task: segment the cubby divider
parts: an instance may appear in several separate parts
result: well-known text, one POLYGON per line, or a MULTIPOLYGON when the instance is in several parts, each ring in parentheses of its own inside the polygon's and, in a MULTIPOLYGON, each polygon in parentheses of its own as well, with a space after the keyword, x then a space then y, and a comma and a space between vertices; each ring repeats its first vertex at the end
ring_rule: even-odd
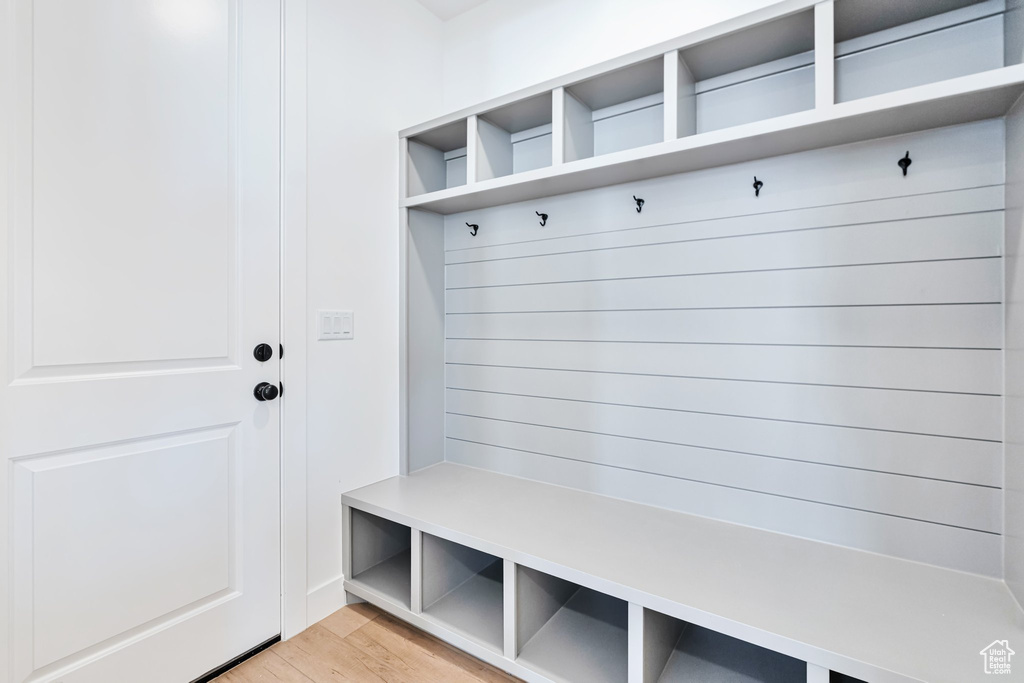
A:
POLYGON ((422 609, 425 616, 498 653, 503 653, 503 561, 495 556, 425 533, 422 538, 422 609))
POLYGON ((642 621, 642 677, 643 683, 686 683, 692 681, 711 683, 807 683, 807 666, 805 662, 711 630, 647 609, 643 609, 642 621))
POLYGON ((625 683, 627 679, 628 645, 627 641, 628 605, 624 601, 527 567, 517 566, 516 597, 518 663, 541 674, 560 680, 594 683, 625 683))
POLYGON ((400 605, 409 608, 411 597, 411 531, 409 527, 357 509, 351 509, 350 535, 352 581, 361 584, 400 605))

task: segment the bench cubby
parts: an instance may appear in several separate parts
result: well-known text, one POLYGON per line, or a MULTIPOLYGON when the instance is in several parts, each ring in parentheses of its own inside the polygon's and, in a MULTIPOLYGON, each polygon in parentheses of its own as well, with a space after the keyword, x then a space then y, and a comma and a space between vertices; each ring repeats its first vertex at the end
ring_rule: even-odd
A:
POLYGON ((408 609, 411 599, 411 531, 409 527, 354 508, 351 512, 350 533, 351 580, 408 609))
POLYGON ((829 674, 829 683, 866 683, 865 681, 833 671, 829 674))
POLYGON ((527 567, 518 566, 516 581, 516 598, 518 662, 528 668, 549 676, 555 680, 584 681, 595 683, 627 683, 628 642, 627 638, 628 604, 624 601, 527 567))
POLYGON ((503 563, 500 558, 429 534, 422 534, 422 609, 424 615, 498 653, 503 652, 503 563))
POLYGON ((712 683, 804 683, 807 679, 807 667, 805 662, 702 627, 691 624, 648 609, 643 609, 643 683, 687 683, 693 681, 712 683))

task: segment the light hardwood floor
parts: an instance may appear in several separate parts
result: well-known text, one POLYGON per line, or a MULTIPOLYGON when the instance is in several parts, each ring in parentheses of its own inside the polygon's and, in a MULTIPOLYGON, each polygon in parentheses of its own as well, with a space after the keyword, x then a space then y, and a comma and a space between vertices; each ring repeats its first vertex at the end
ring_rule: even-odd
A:
POLYGON ((333 683, 343 681, 385 683, 506 683, 519 680, 449 646, 431 636, 364 603, 345 607, 288 641, 278 643, 217 678, 215 683, 333 683))

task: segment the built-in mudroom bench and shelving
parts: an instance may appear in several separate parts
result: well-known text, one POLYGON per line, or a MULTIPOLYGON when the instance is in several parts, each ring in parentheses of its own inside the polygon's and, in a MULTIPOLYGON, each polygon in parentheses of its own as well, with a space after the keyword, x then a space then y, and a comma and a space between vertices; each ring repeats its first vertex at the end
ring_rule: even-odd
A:
POLYGON ((790 0, 401 132, 401 474, 343 495, 345 590, 524 680, 553 682, 952 683, 988 680, 984 649, 997 641, 1024 648, 1024 261, 1024 4, 1018 0, 891 2, 880 0, 790 0))

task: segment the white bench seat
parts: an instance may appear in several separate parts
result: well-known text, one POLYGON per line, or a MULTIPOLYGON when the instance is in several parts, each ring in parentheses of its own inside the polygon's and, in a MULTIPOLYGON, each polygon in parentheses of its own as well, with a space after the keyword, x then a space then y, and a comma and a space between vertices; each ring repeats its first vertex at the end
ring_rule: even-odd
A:
MULTIPOLYGON (((391 478, 343 495, 348 533, 354 508, 412 529, 412 606, 376 593, 351 575, 352 539, 346 539, 346 591, 371 601, 481 657, 483 651, 419 614, 418 533, 426 533, 543 573, 632 603, 630 630, 637 605, 807 662, 810 679, 829 669, 874 683, 918 681, 958 683, 985 679, 980 651, 994 640, 1008 640, 1011 646, 1024 647, 1024 613, 1000 580, 783 535, 443 462, 407 477, 391 478)), ((507 646, 503 656, 492 651, 483 658, 531 680, 544 680, 508 657, 518 651, 507 646)), ((514 610, 506 596, 506 612, 514 610)))

